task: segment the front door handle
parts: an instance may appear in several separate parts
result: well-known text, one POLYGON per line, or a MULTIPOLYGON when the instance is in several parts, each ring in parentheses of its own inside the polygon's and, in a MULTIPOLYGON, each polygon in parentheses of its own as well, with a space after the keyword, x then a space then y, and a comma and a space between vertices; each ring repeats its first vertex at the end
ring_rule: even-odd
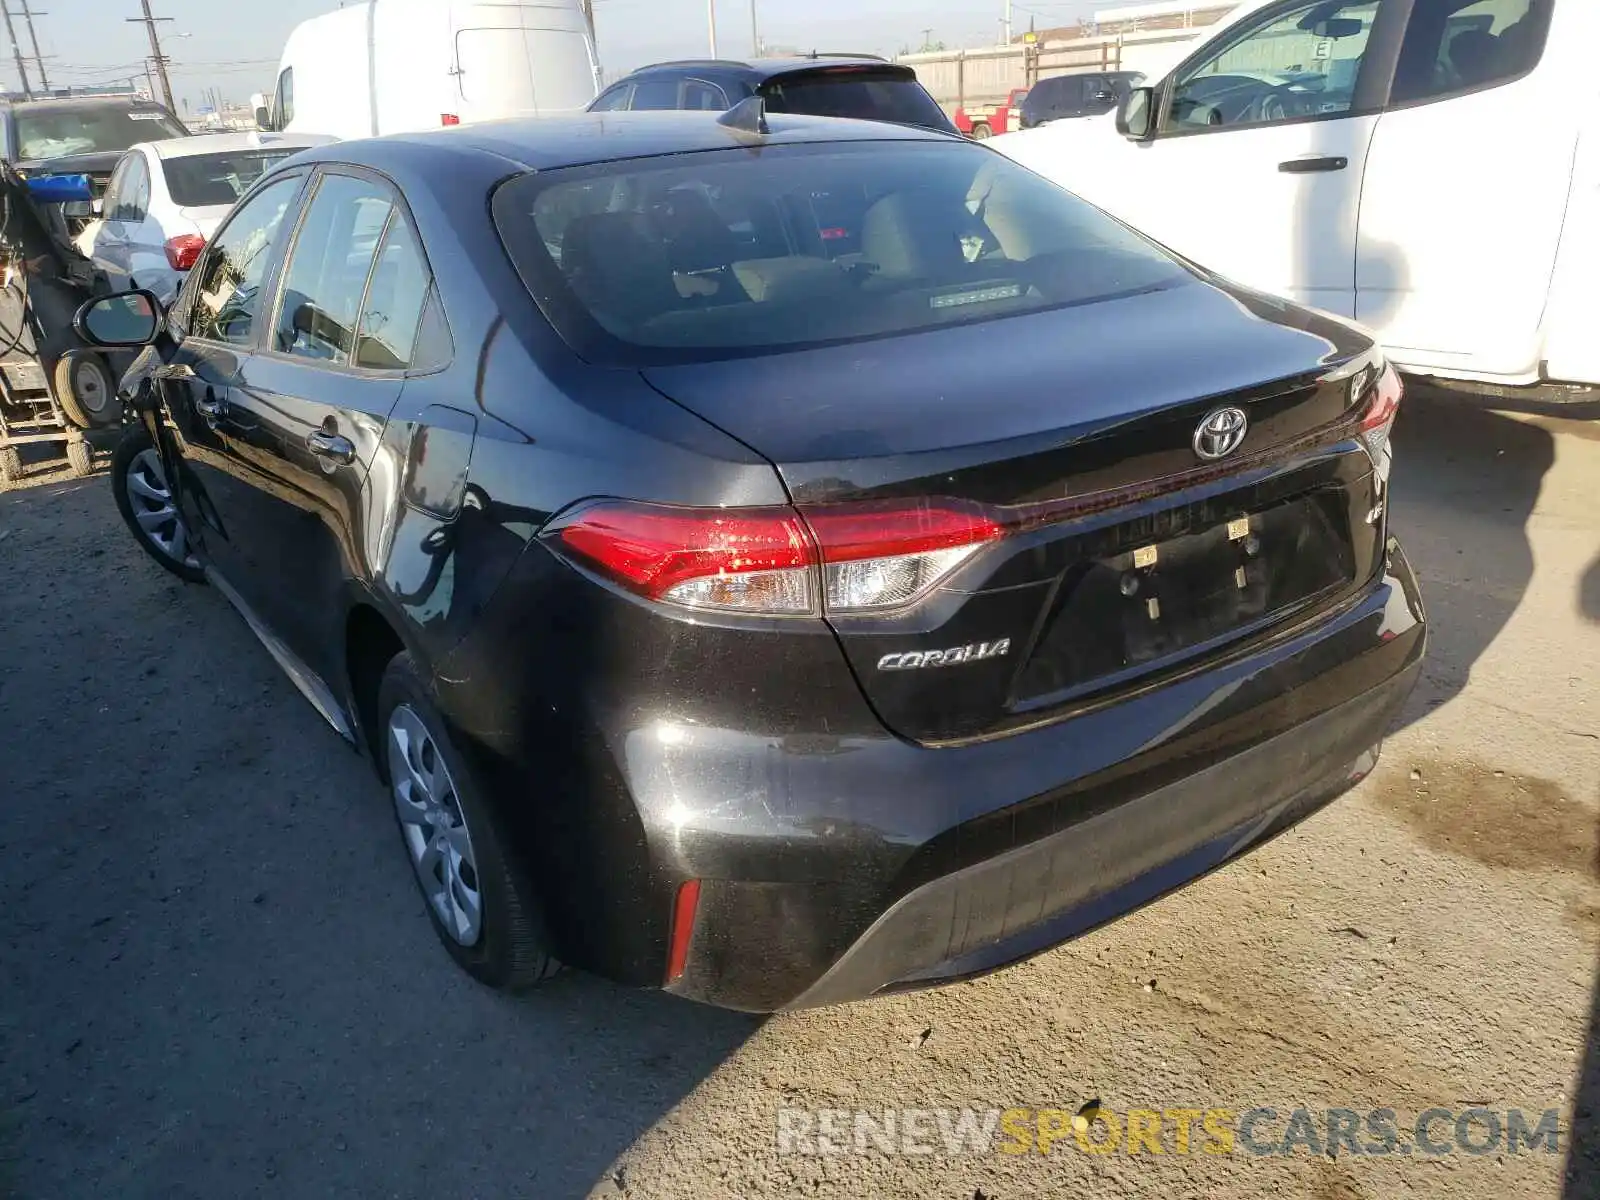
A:
POLYGON ((1341 171, 1347 168, 1349 164, 1348 158, 1341 156, 1308 156, 1280 162, 1278 169, 1282 173, 1298 174, 1341 171))
POLYGON ((347 466, 355 460, 355 447, 348 438, 319 429, 307 435, 306 442, 312 453, 325 461, 347 466))

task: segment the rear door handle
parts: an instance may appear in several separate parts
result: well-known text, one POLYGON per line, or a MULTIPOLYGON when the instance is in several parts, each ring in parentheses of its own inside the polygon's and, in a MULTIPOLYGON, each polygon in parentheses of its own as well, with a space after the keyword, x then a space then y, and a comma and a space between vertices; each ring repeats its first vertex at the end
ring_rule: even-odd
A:
POLYGON ((348 438, 321 430, 315 430, 307 435, 306 442, 313 454, 327 461, 347 466, 355 460, 355 447, 348 438))
POLYGON ((1348 158, 1341 156, 1308 156, 1280 162, 1278 169, 1282 173, 1298 174, 1341 171, 1347 168, 1349 164, 1348 158))

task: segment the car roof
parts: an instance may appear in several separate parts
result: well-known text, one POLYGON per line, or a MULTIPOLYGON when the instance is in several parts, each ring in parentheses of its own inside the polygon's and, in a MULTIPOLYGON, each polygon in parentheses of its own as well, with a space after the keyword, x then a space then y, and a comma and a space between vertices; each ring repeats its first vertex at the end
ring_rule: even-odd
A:
POLYGON ((64 112, 83 107, 119 107, 151 111, 159 111, 171 115, 169 110, 155 101, 131 95, 90 95, 91 96, 56 97, 32 100, 13 100, 4 102, 3 107, 14 111, 26 110, 32 113, 58 111, 64 112))
POLYGON ((338 139, 326 135, 269 133, 256 131, 204 134, 140 143, 147 152, 163 160, 234 151, 281 148, 287 150, 295 150, 330 144, 338 139))
POLYGON ((743 59, 693 59, 666 61, 641 67, 630 73, 625 79, 661 72, 675 73, 694 70, 735 72, 762 80, 793 72, 825 69, 831 66, 892 68, 897 71, 910 72, 910 68, 891 63, 881 57, 869 54, 820 52, 812 55, 743 59))
POLYGON ((953 141, 956 135, 920 128, 879 122, 769 113, 767 135, 757 135, 722 124, 715 112, 670 110, 641 112, 590 112, 482 123, 371 139, 351 140, 313 149, 298 157, 299 162, 333 161, 382 168, 392 160, 418 161, 414 155, 436 155, 441 162, 456 153, 492 157, 521 170, 549 170, 594 163, 760 145, 877 141, 953 141))

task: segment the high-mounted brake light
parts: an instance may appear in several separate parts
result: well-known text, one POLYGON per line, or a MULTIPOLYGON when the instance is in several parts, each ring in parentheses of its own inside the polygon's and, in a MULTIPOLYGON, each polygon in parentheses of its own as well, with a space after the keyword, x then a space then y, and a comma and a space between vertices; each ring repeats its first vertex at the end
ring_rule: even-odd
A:
POLYGON ((1404 394, 1403 382, 1392 363, 1385 363, 1368 392, 1365 409, 1362 414, 1359 429, 1360 435, 1375 459, 1381 453, 1387 441, 1404 394))
POLYGON ((582 507, 547 529, 543 537, 569 556, 647 599, 694 608, 775 615, 845 613, 901 607, 919 601, 982 546, 1004 535, 1002 525, 979 508, 948 499, 810 507, 798 512, 786 507, 723 509, 673 507, 608 500, 582 507))
POLYGON ((194 234, 187 234, 174 237, 166 241, 164 248, 169 264, 174 270, 187 271, 193 268, 206 244, 205 238, 194 234))

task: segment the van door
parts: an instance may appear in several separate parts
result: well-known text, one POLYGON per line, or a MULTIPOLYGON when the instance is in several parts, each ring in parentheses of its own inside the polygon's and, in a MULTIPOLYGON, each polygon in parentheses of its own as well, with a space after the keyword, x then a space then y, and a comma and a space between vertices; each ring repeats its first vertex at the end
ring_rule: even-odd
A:
POLYGON ((1116 181, 1084 187, 1082 193, 1184 255, 1243 283, 1349 317, 1355 315, 1355 260, 1362 177, 1389 76, 1382 47, 1397 44, 1406 5, 1395 0, 1301 0, 1270 5, 1203 48, 1170 75, 1158 92, 1157 135, 1099 163, 1116 181))
POLYGON ((597 96, 597 70, 583 18, 575 5, 457 4, 456 71, 463 121, 483 120, 522 115, 536 115, 584 110, 597 96))
POLYGON ((1372 142, 1361 209, 1357 266, 1357 318, 1372 326, 1399 363, 1416 369, 1536 378, 1540 353, 1540 326, 1555 264, 1577 143, 1580 95, 1559 65, 1538 69, 1566 43, 1592 50, 1592 28, 1563 30, 1563 21, 1577 22, 1580 4, 1564 4, 1551 31, 1551 0, 1415 0, 1390 98, 1372 142))

